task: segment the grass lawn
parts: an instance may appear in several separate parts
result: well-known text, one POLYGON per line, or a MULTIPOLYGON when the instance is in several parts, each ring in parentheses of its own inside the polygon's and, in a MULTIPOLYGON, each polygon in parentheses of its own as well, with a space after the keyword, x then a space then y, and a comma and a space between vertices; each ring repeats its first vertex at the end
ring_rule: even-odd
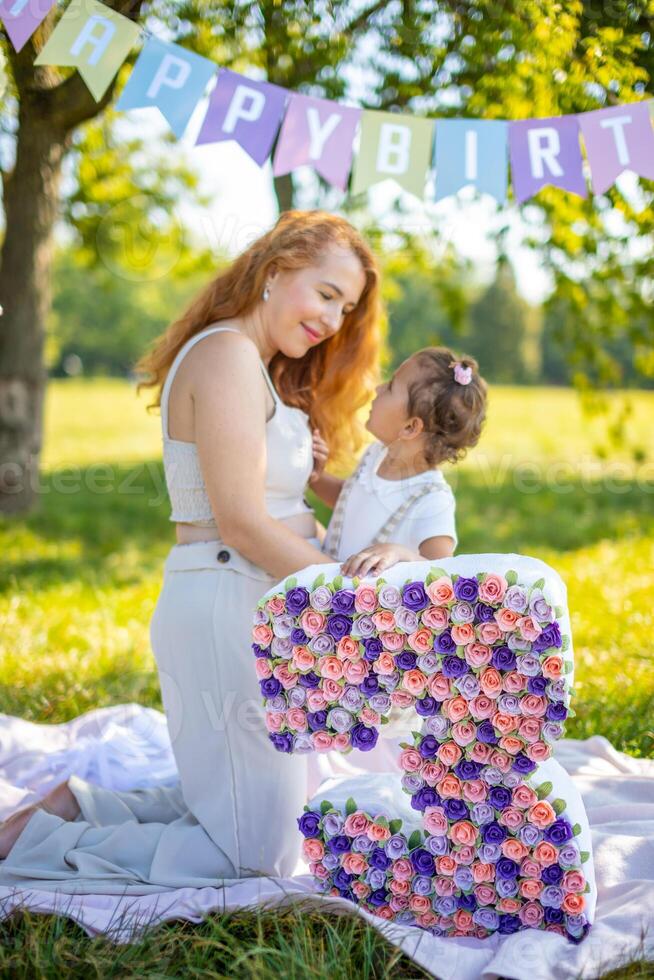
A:
MULTIPOLYGON (((129 384, 114 380, 52 382, 48 393, 43 477, 38 511, 27 520, 0 520, 0 710, 39 721, 62 722, 93 707, 132 701, 160 708, 156 671, 148 642, 148 625, 161 582, 162 560, 174 541, 160 458, 159 415, 148 415, 129 384)), ((479 446, 457 467, 444 470, 457 496, 458 553, 502 551, 535 555, 556 567, 567 582, 576 656, 576 717, 570 720, 566 734, 577 739, 604 733, 620 751, 654 758, 654 670, 651 639, 654 627, 654 444, 651 433, 654 393, 635 393, 630 434, 647 455, 642 459, 627 451, 602 459, 593 456, 602 424, 583 419, 575 395, 566 389, 491 388, 489 421, 479 446)), ((419 976, 422 972, 356 919, 292 910, 286 913, 216 916, 199 926, 171 924, 153 932, 141 945, 115 948, 100 939, 87 941, 80 929, 64 919, 22 915, 0 926, 0 976, 212 976, 273 977, 282 970, 292 977, 352 977, 419 976)), ((651 976, 647 963, 620 970, 619 976, 651 976)), ((329 512, 309 494, 324 524, 329 512)))

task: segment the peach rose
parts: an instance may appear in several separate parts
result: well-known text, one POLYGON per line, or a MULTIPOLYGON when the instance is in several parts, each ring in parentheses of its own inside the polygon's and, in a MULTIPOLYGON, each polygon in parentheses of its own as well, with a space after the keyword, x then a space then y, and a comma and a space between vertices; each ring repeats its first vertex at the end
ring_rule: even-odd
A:
POLYGON ((372 840, 377 842, 384 841, 391 837, 389 829, 379 824, 372 822, 367 829, 367 836, 372 840))
POLYGON ((433 650, 433 636, 431 630, 427 628, 421 628, 408 635, 407 640, 409 647, 418 654, 423 654, 433 650))
POLYGON ((477 838, 477 830, 471 822, 466 820, 460 820, 451 825, 448 834, 452 841, 459 844, 466 844, 470 845, 474 844, 477 838))
POLYGON ((424 625, 433 630, 442 630, 447 626, 449 619, 447 611, 445 609, 430 605, 421 613, 421 618, 424 625))
POLYGON ((303 854, 309 861, 318 861, 324 856, 324 845, 319 839, 305 838, 302 847, 303 854))
POLYGON ((501 692, 502 684, 502 677, 498 670, 492 667, 487 667, 479 674, 479 680, 482 691, 489 697, 494 698, 498 697, 501 692))
POLYGON ((441 781, 437 787, 439 793, 442 797, 451 798, 461 798, 461 783, 457 776, 448 773, 441 781))
POLYGON ((474 697, 469 703, 469 710, 474 719, 481 719, 490 718, 496 710, 496 706, 495 701, 490 698, 485 694, 481 694, 474 697))
POLYGON ((373 914, 386 920, 390 920, 394 918, 394 913, 392 909, 388 905, 376 908, 373 912, 373 914))
POLYGON ((546 841, 540 841, 534 850, 533 857, 541 866, 548 866, 556 862, 558 855, 558 849, 546 841))
POLYGON ((285 599, 281 596, 275 596, 266 601, 265 607, 271 614, 276 615, 285 612, 285 599))
POLYGON ((454 592, 452 582, 449 576, 441 576, 425 587, 427 594, 434 605, 441 606, 448 604, 454 597, 454 592))
POLYGON ((337 680, 343 676, 343 664, 334 656, 323 656, 318 659, 317 664, 318 673, 330 679, 337 680))
POLYGON ((480 641, 484 644, 491 645, 493 644, 502 638, 502 631, 496 622, 488 622, 477 625, 477 634, 480 641))
POLYGON ((499 746, 511 755, 515 755, 522 750, 523 746, 522 740, 512 735, 505 736, 502 736, 499 741, 499 746))
POLYGON ((332 736, 325 732, 318 731, 311 734, 311 742, 315 751, 320 752, 326 752, 331 750, 333 741, 332 736))
POLYGON ((299 620, 299 625, 308 636, 314 636, 323 631, 326 623, 326 617, 321 613, 311 608, 306 608, 302 613, 299 620))
POLYGON ((398 858, 393 864, 391 869, 392 877, 399 881, 408 882, 414 877, 415 873, 412 863, 408 858, 398 858))
POLYGON ((377 608, 377 597, 375 588, 365 584, 361 584, 355 589, 354 598, 355 610, 360 613, 371 613, 377 608))
POLYGON ((329 877, 329 872, 322 863, 318 862, 310 863, 310 870, 312 874, 319 878, 324 880, 329 877))
POLYGON ((427 685, 428 693, 438 701, 444 701, 450 696, 451 690, 449 679, 442 674, 438 673, 432 675, 429 679, 427 685))
POLYGON ((336 649, 336 654, 339 659, 344 660, 357 661, 361 659, 362 655, 361 649, 359 643, 350 636, 343 636, 338 642, 336 649))
POLYGON ((380 610, 371 617, 378 632, 385 631, 392 631, 395 625, 395 619, 392 611, 388 610, 380 610))
POLYGON ((479 586, 479 597, 482 602, 493 604, 498 604, 503 600, 508 584, 504 576, 494 573, 488 573, 479 586))
POLYGON ((413 668, 404 672, 401 682, 402 686, 415 697, 422 697, 424 693, 427 682, 427 677, 421 670, 413 668))
POLYGON ((538 899, 544 887, 544 883, 542 881, 534 879, 523 879, 519 885, 519 890, 520 896, 529 900, 533 900, 538 899))
POLYGON ((449 720, 454 722, 462 720, 468 715, 468 702, 463 696, 459 695, 445 702, 442 712, 449 720))
POLYGON ((547 760, 551 755, 551 747, 542 741, 537 741, 526 747, 526 753, 529 759, 534 762, 541 762, 547 760))
POLYGON ((449 877, 454 875, 457 865, 453 857, 449 855, 444 855, 436 858, 436 870, 439 875, 443 875, 449 877))
POLYGON ((282 730, 284 723, 284 713, 276 711, 267 711, 265 718, 266 727, 269 732, 279 732, 282 730))
POLYGON ((534 717, 541 717, 545 715, 548 702, 546 697, 533 694, 526 694, 520 700, 520 709, 523 715, 534 717))
POLYGON ((357 898, 361 901, 368 897, 372 890, 370 886, 363 882, 356 881, 351 884, 352 890, 357 898))
POLYGON ((577 915, 581 913, 585 907, 586 902, 583 895, 569 893, 565 896, 561 907, 566 914, 577 915))
POLYGON ((306 671, 311 669, 315 666, 316 659, 312 652, 305 646, 299 645, 293 648, 293 662, 295 667, 301 671, 306 671))
POLYGON ((365 857, 359 853, 352 852, 345 855, 343 859, 342 865, 345 871, 349 874, 361 875, 368 868, 368 863, 365 857))
POLYGON ((502 912, 511 913, 518 912, 521 906, 521 902, 514 898, 507 897, 500 900, 497 904, 497 909, 502 912))
POLYGON ((494 617, 497 624, 504 633, 515 631, 517 623, 520 618, 520 614, 506 607, 502 607, 494 612, 494 617))
POLYGON ((255 672, 258 679, 265 679, 272 676, 272 665, 269 659, 265 658, 256 658, 255 663, 255 672))
POLYGON ((471 869, 474 882, 477 884, 485 882, 492 882, 495 878, 495 865, 491 863, 485 863, 477 861, 472 864, 471 869))
POLYGON ((479 667, 487 665, 490 661, 492 657, 492 652, 491 647, 486 644, 477 642, 472 642, 466 646, 464 653, 465 659, 468 664, 474 667, 479 667))
POLYGON ((541 666, 543 674, 546 677, 555 679, 561 676, 563 669, 563 658, 557 655, 551 655, 544 660, 541 666))
POLYGON ((521 841, 515 838, 507 838, 502 842, 501 847, 503 855, 519 863, 529 852, 529 848, 521 841))
POLYGON ((475 639, 475 634, 473 626, 467 622, 466 624, 454 625, 451 631, 452 638, 458 647, 472 643, 475 639))
POLYGON ((427 806, 424 812, 423 823, 424 829, 430 834, 438 836, 443 836, 447 833, 448 821, 442 806, 427 806))
POLYGON ((453 918, 457 928, 463 931, 469 931, 474 925, 472 917, 472 913, 463 909, 458 909, 454 914, 453 918))
POLYGON ((526 688, 527 682, 527 677, 515 669, 506 673, 503 678, 503 689, 508 693, 520 693, 526 688))
POLYGON ((416 920, 417 924, 423 928, 427 929, 435 925, 438 920, 437 914, 432 909, 418 916, 416 920))
POLYGON ((294 707, 287 710, 286 715, 286 722, 289 729, 302 732, 307 730, 307 721, 306 712, 301 708, 294 707))
POLYGON ((395 663, 393 658, 390 653, 382 652, 379 656, 373 663, 373 672, 382 675, 389 675, 395 672, 395 663))
POLYGON ((255 626, 252 632, 253 641, 264 648, 270 645, 274 635, 272 630, 267 624, 260 624, 255 626))
POLYGON ((398 653, 403 649, 405 641, 405 634, 387 631, 379 633, 379 638, 386 650, 390 651, 392 653, 398 653))
POLYGON ((525 809, 533 805, 538 799, 536 792, 530 787, 525 784, 520 784, 513 789, 512 798, 512 804, 523 809, 525 809))
POLYGON ((425 913, 431 910, 430 900, 427 896, 412 895, 409 900, 409 909, 416 913, 425 913))
POLYGON ((448 742, 440 744, 437 752, 437 757, 445 766, 452 767, 462 758, 462 751, 456 743, 452 742, 448 742))
POLYGON ((550 803, 545 800, 539 800, 530 807, 527 813, 528 819, 539 829, 544 829, 556 820, 556 812, 550 803))
POLYGON ((298 677, 297 673, 291 673, 288 664, 285 662, 274 667, 273 672, 273 676, 279 680, 285 690, 296 686, 298 682, 298 677))
POLYGON ((407 772, 418 772, 422 765, 422 757, 416 749, 410 748, 403 750, 399 758, 400 767, 407 772))
POLYGON ((491 722, 496 730, 503 734, 507 734, 517 729, 519 722, 516 717, 496 711, 492 717, 491 722))

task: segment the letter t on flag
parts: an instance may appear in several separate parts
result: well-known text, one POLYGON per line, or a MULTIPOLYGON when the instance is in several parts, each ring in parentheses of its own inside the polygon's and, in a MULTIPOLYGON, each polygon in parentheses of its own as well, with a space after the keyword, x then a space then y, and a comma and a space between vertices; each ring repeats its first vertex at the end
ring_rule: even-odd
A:
POLYGON ((644 101, 579 114, 577 118, 581 128, 591 172, 593 191, 598 194, 604 193, 624 170, 629 169, 639 176, 654 179, 654 138, 648 102, 644 101))
POLYGON ((26 42, 45 18, 57 0, 0 0, 0 19, 4 24, 7 33, 16 51, 20 51, 26 42))
POLYGON ((127 18, 95 0, 73 0, 70 4, 35 61, 37 65, 75 66, 97 102, 101 99, 140 33, 140 27, 127 18))
POLYGON ((361 109, 347 107, 334 102, 293 93, 283 122, 275 155, 272 175, 279 176, 288 173, 297 167, 311 163, 325 180, 345 191, 351 165, 355 131, 361 114, 361 109))
POLYGON ((181 137, 195 108, 216 68, 215 63, 179 45, 161 41, 151 37, 144 46, 124 89, 116 105, 117 110, 154 106, 158 108, 177 137, 181 137))

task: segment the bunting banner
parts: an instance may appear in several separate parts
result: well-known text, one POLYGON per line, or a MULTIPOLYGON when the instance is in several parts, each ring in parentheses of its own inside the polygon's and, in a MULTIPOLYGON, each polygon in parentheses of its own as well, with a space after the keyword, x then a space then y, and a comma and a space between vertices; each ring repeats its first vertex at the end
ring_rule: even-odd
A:
POLYGON ((0 0, 0 20, 4 26, 15 50, 20 51, 26 42, 45 18, 56 2, 56 0, 0 0))
MULTIPOLYGON (((217 75, 195 145, 203 145, 233 140, 262 168, 270 159, 275 177, 309 164, 326 182, 353 196, 388 178, 406 192, 424 199, 430 175, 435 172, 434 199, 440 201, 469 186, 505 205, 510 181, 516 203, 521 204, 549 185, 586 199, 589 195, 588 172, 593 193, 602 195, 625 170, 654 181, 654 99, 644 100, 575 114, 518 120, 444 119, 353 107, 296 92, 236 73, 175 43, 160 40, 97 0, 72 0, 34 62, 40 65, 69 65, 77 68, 96 100, 102 98, 138 37, 146 40, 117 103, 117 110, 150 107, 160 112, 180 139, 212 79, 217 75)), ((19 51, 53 8, 56 0, 0 0, 0 19, 14 48, 19 51)))
POLYGON ((272 173, 276 176, 288 173, 297 167, 307 164, 313 165, 326 181, 345 190, 351 166, 354 137, 361 113, 360 109, 346 107, 330 101, 292 93, 279 137, 272 173))
POLYGON ((96 0, 72 0, 35 61, 37 65, 75 66, 97 102, 101 99, 140 34, 139 26, 96 0))
POLYGON ((232 140, 236 141, 259 166, 263 166, 270 154, 283 114, 289 92, 285 89, 266 82, 257 82, 224 68, 220 68, 216 84, 210 96, 207 112, 196 141, 196 145, 232 140))
POLYGON ((360 147, 354 165, 351 194, 358 194, 377 182, 390 178, 394 179, 401 187, 419 197, 423 197, 427 174, 431 161, 434 120, 396 113, 367 110, 361 114, 360 147))
POLYGON ((190 118, 208 83, 217 70, 215 63, 179 45, 149 38, 143 48, 116 106, 117 110, 153 106, 157 107, 170 126, 174 134, 179 138, 183 135, 190 118))

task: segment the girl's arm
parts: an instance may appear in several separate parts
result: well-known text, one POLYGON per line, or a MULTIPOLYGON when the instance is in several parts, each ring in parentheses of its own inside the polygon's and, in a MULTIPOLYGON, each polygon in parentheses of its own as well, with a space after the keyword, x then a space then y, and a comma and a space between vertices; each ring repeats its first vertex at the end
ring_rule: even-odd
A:
POLYGON ((323 472, 318 477, 313 480, 309 478, 308 485, 316 496, 329 507, 333 509, 343 486, 344 480, 323 472))

